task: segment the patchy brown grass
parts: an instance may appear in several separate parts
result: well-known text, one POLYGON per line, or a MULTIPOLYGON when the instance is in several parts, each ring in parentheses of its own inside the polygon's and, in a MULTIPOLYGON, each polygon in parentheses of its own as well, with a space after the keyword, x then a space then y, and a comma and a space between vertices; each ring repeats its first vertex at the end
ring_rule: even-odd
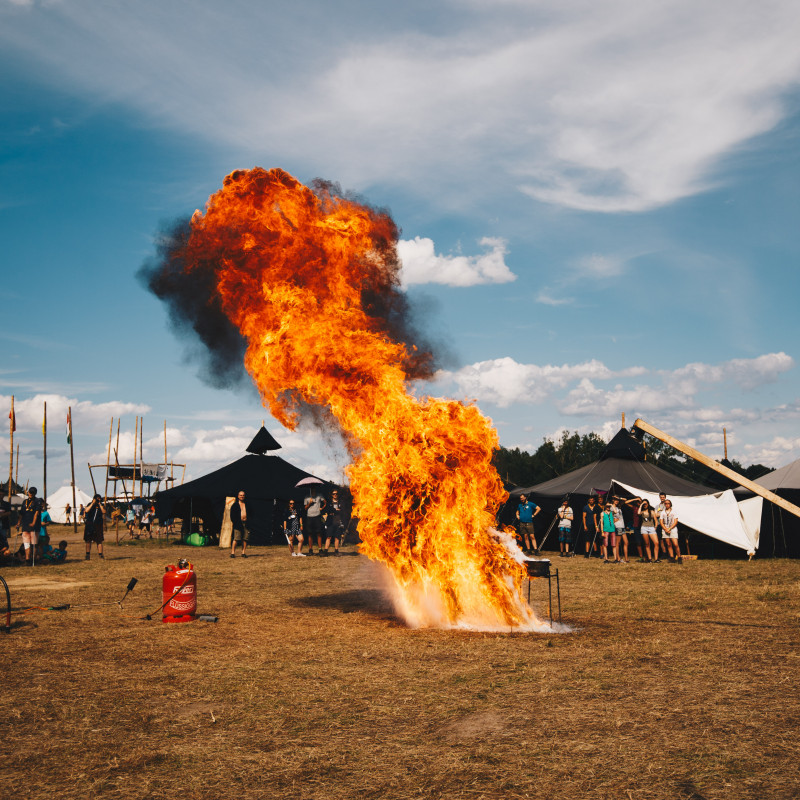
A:
MULTIPOLYGON (((71 534, 70 561, 62 566, 4 569, 15 607, 118 601, 133 576, 140 580, 121 612, 114 605, 15 614, 12 635, 0 637, 5 685, 0 700, 3 754, 0 770, 0 798, 302 798, 306 800, 412 798, 620 798, 627 800, 746 798, 790 799, 800 795, 800 702, 796 688, 800 654, 800 562, 772 561, 613 566, 594 561, 553 559, 561 574, 565 621, 577 628, 571 635, 497 634, 407 629, 381 593, 381 575, 364 557, 290 559, 284 548, 255 548, 247 561, 213 549, 194 549, 154 542, 107 546, 106 561, 83 562, 80 546, 71 534), (197 568, 200 611, 220 615, 218 624, 165 625, 142 618, 159 606, 162 565, 187 553, 197 568)), ((546 583, 533 585, 535 604, 545 610, 546 583)))

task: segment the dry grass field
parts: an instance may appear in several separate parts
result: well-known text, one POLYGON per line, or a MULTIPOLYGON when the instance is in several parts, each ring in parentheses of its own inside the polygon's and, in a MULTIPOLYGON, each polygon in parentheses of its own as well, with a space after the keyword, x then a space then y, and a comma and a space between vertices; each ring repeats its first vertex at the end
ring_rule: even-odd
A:
MULTIPOLYGON (((800 660, 800 561, 699 561, 689 565, 606 565, 594 560, 553 558, 561 573, 564 620, 575 628, 569 635, 408 630, 395 616, 381 589, 381 572, 363 557, 290 559, 284 548, 254 548, 246 561, 211 548, 197 549, 155 542, 107 545, 105 561, 84 562, 79 544, 70 531, 70 559, 65 565, 3 569, 15 608, 117 601, 132 576, 140 580, 121 610, 115 605, 14 613, 12 634, 0 636, 3 670, 0 798, 301 798, 305 800, 419 798, 621 798, 625 800, 752 798, 776 800, 800 797, 800 701, 797 689, 800 660), (162 568, 185 553, 198 570, 199 612, 219 615, 219 622, 166 625, 142 618, 159 606, 162 568)), ((546 582, 533 584, 532 602, 545 611, 546 582)))

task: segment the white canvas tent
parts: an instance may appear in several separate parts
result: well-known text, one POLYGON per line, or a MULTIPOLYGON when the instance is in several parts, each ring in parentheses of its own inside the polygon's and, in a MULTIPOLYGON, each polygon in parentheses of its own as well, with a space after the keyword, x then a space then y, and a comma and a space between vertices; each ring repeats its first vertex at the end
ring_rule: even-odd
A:
MULTIPOLYGON (((682 524, 720 541, 745 550, 750 556, 754 555, 759 543, 761 514, 763 498, 756 497, 737 503, 734 493, 730 489, 712 494, 689 497, 670 495, 680 528, 682 524)), ((648 500, 654 508, 659 504, 658 494, 613 481, 613 485, 618 486, 629 494, 648 500)))
MULTIPOLYGON (((63 486, 48 496, 47 500, 49 513, 54 522, 60 524, 65 524, 72 521, 66 519, 65 510, 66 504, 73 506, 72 486, 63 486)), ((91 501, 91 496, 76 487, 75 492, 75 499, 78 508, 82 503, 86 507, 91 501)))

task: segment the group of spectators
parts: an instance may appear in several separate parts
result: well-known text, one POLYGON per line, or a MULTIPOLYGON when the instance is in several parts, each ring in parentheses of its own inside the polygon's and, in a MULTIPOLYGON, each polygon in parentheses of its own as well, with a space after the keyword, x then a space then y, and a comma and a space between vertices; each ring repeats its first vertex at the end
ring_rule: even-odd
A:
MULTIPOLYGON (((580 520, 584 537, 584 558, 602 557, 604 563, 628 564, 631 540, 638 553, 638 561, 644 563, 659 563, 663 560, 673 563, 682 563, 678 531, 678 519, 671 500, 662 491, 657 508, 652 508, 648 500, 638 497, 627 499, 612 496, 603 500, 597 495, 591 495, 581 511, 580 520), (626 525, 622 506, 630 509, 631 525, 626 525)), ((534 533, 533 518, 542 510, 523 493, 516 512, 522 549, 527 554, 539 554, 534 533)), ((568 499, 564 499, 557 512, 558 533, 560 557, 574 557, 576 541, 575 533, 577 520, 568 499)))
POLYGON ((22 543, 14 553, 10 544, 11 536, 12 508, 7 500, 0 501, 0 560, 13 564, 32 566, 36 564, 49 564, 62 562, 66 559, 67 542, 63 539, 56 548, 51 545, 47 527, 52 521, 46 503, 37 497, 37 487, 30 487, 18 511, 15 531, 22 536, 22 543))
MULTIPOLYGON (((350 510, 341 499, 337 489, 332 489, 329 499, 317 491, 304 499, 302 511, 298 506, 297 500, 289 499, 283 517, 283 529, 291 557, 302 557, 315 554, 313 547, 316 540, 317 556, 328 556, 332 542, 334 547, 333 556, 340 556, 339 547, 343 542, 351 517, 350 510), (306 540, 308 544, 308 553, 302 553, 303 547, 306 540)), ((247 558, 247 547, 250 537, 246 496, 245 491, 239 491, 236 498, 231 506, 229 514, 232 527, 232 536, 230 557, 235 558, 237 544, 241 543, 242 557, 247 558)))

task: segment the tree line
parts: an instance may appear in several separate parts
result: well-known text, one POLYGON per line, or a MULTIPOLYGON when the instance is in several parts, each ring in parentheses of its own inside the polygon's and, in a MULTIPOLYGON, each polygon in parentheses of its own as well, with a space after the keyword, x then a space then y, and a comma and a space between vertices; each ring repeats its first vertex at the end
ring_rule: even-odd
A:
MULTIPOLYGON (((513 486, 533 486, 587 465, 597 460, 607 445, 601 436, 593 432, 582 435, 577 432, 564 431, 558 441, 546 439, 533 454, 518 448, 509 449, 501 446, 494 454, 493 464, 509 489, 513 486)), ((669 472, 685 479, 717 489, 730 488, 730 482, 718 473, 688 458, 669 445, 645 434, 644 441, 648 461, 669 472)), ((772 467, 756 464, 745 467, 737 460, 722 462, 727 466, 750 480, 754 480, 771 471, 772 467)))

